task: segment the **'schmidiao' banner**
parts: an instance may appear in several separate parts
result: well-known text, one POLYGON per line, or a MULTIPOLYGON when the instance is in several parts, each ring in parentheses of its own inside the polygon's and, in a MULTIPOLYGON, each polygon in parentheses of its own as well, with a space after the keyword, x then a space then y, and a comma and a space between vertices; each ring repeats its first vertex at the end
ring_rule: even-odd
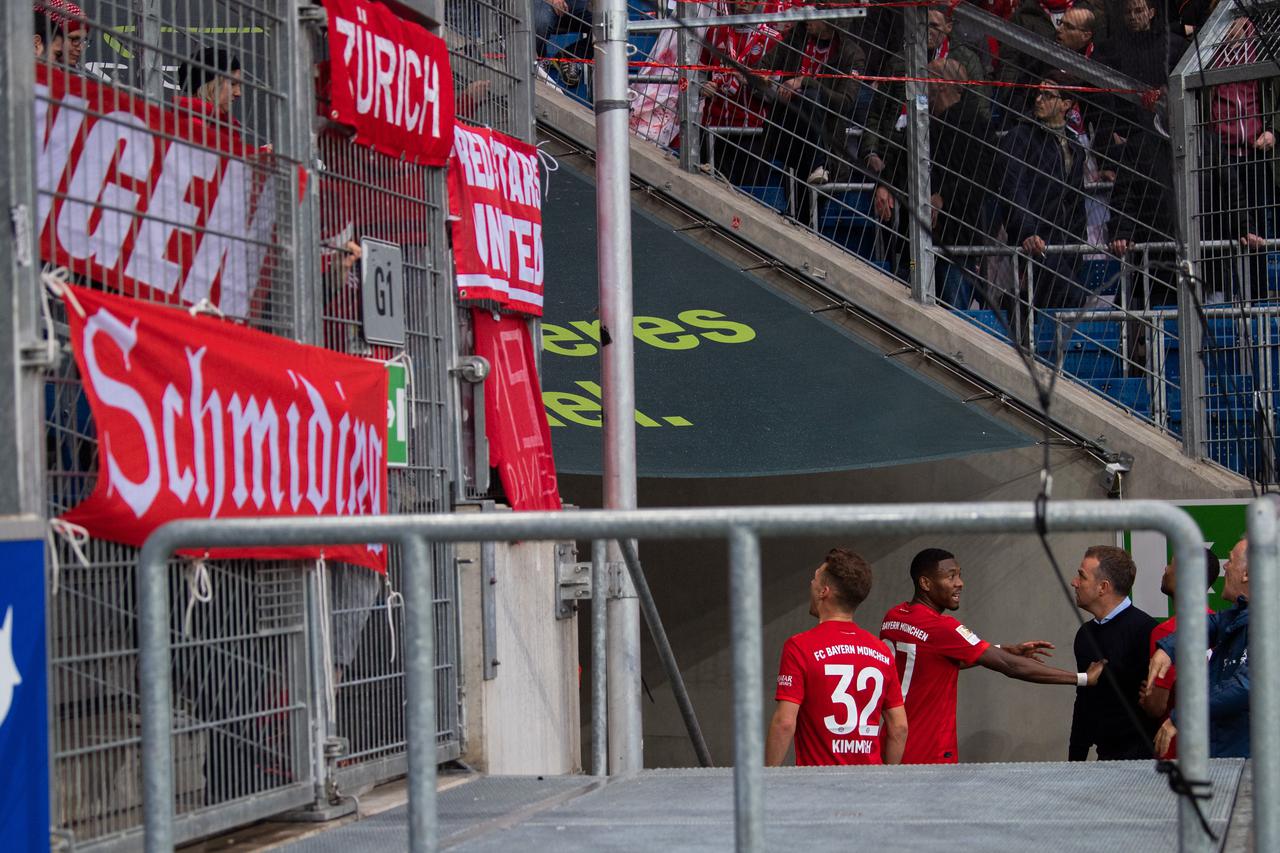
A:
POLYGON ((543 309, 543 268, 541 190, 537 150, 531 145, 489 129, 475 128, 458 123, 455 127, 453 150, 449 163, 448 180, 454 254, 459 297, 466 299, 495 301, 510 310, 541 317, 543 309))
POLYGON ((39 63, 36 68, 35 126, 39 199, 35 223, 43 259, 118 291, 156 301, 195 303, 207 298, 229 316, 246 317, 261 283, 275 229, 277 181, 272 155, 245 145, 234 128, 178 109, 150 104, 128 92, 39 63))
MULTIPOLYGON (((98 475, 94 493, 62 517, 86 528, 93 537, 139 546, 156 527, 174 519, 382 514, 387 504, 387 372, 383 364, 296 343, 221 320, 82 288, 69 287, 65 298, 72 347, 99 438, 98 475)), ((208 550, 209 556, 284 559, 325 557, 386 572, 384 544, 208 550)))
POLYGON ((403 157, 423 165, 440 166, 446 163, 453 137, 454 115, 453 85, 446 42, 422 27, 402 19, 382 4, 365 0, 323 0, 329 19, 329 32, 332 119, 355 127, 357 141, 395 158, 403 157))

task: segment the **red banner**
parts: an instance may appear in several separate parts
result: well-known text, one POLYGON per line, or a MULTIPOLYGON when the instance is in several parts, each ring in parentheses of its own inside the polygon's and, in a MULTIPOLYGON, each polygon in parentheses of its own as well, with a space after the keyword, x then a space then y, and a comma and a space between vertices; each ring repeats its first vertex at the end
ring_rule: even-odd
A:
POLYGON ((331 118, 356 128, 356 140, 386 154, 437 167, 446 164, 453 136, 454 116, 454 94, 446 41, 411 22, 403 20, 381 4, 367 0, 323 0, 329 17, 331 118))
MULTIPOLYGON (((221 320, 73 286, 65 299, 74 354, 99 438, 99 469, 94 493, 63 516, 99 538, 137 546, 160 524, 176 519, 382 514, 387 504, 386 429, 387 374, 384 365, 295 343, 221 320)), ((325 557, 386 572, 385 545, 325 546, 325 557)), ((316 558, 320 547, 209 549, 209 556, 273 559, 316 558)))
POLYGON ((490 464, 498 468, 509 503, 516 510, 557 510, 561 508, 549 429, 543 404, 532 343, 526 319, 513 316, 503 316, 495 320, 492 311, 473 310, 475 352, 490 362, 490 372, 485 381, 485 405, 486 433, 490 446, 490 464))
POLYGON ((39 198, 36 222, 43 259, 122 292, 158 301, 195 303, 207 298, 230 316, 246 317, 260 284, 274 235, 279 176, 272 156, 245 145, 233 127, 187 110, 150 104, 122 90, 39 63, 36 67, 35 125, 39 198))
POLYGON ((494 300, 511 310, 541 316, 543 311, 543 263, 540 178, 535 147, 488 129, 474 128, 457 123, 448 173, 449 195, 457 283, 460 298, 494 300))

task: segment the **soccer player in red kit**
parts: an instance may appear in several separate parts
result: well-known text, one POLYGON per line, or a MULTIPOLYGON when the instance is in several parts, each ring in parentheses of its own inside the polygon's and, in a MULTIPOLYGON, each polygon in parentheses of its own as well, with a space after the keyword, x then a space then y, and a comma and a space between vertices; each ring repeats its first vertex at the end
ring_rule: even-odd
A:
POLYGON ((962 587, 961 570, 952 553, 932 547, 919 553, 912 561, 910 573, 916 591, 913 598, 890 609, 884 617, 879 636, 894 652, 910 730, 902 759, 903 763, 930 764, 958 762, 956 719, 958 670, 978 664, 1018 680, 1083 687, 1095 685, 1105 662, 1094 662, 1085 673, 1070 672, 1047 666, 1034 657, 1046 654, 1055 646, 1042 640, 1004 646, 989 644, 944 611, 958 609, 962 587))
POLYGON ((815 571, 810 586, 810 614, 818 618, 820 624, 787 640, 783 650, 775 697, 778 701, 766 743, 766 766, 780 766, 794 738, 797 766, 899 763, 907 737, 907 719, 894 663, 883 644, 874 635, 854 624, 853 614, 871 590, 871 568, 862 557, 844 549, 834 548, 815 571))

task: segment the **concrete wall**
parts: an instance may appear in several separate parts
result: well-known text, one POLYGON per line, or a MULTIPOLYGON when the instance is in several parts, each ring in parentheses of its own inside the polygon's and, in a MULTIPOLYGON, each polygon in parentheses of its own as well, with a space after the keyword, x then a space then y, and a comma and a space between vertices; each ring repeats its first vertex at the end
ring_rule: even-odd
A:
POLYGON ((458 556, 462 562, 461 583, 465 733, 463 760, 479 770, 495 774, 566 774, 580 771, 577 619, 556 620, 555 543, 497 543, 494 547, 496 582, 493 586, 497 630, 496 649, 484 649, 481 596, 485 585, 479 544, 459 545, 458 556), (498 660, 493 680, 484 680, 483 663, 488 653, 498 660))
MULTIPOLYGON (((814 623, 807 613, 807 582, 826 549, 837 544, 855 549, 872 563, 876 575, 871 594, 855 618, 866 628, 876 630, 887 608, 912 596, 907 565, 914 554, 924 547, 941 546, 955 552, 965 572, 966 584, 958 617, 989 642, 1047 639, 1059 647, 1051 662, 1074 671, 1071 646, 1078 624, 1077 609, 1067 600, 1037 538, 1030 535, 904 537, 887 535, 842 542, 829 539, 766 540, 763 544, 766 694, 760 699, 771 711, 773 679, 783 641, 814 623)), ((867 502, 1029 500, 1038 492, 1042 449, 1035 448, 892 468, 793 477, 723 480, 647 480, 640 483, 641 507, 867 502)), ((716 763, 727 764, 732 760, 731 665, 725 586, 728 553, 721 544, 641 542, 641 556, 716 763)), ((1065 760, 1074 688, 1025 684, 979 668, 961 675, 959 697, 960 754, 964 761, 1065 760)), ((695 762, 673 699, 646 633, 643 672, 654 698, 643 705, 646 766, 685 766, 695 762)), ((1075 449, 1061 448, 1052 451, 1055 498, 1101 499, 1100 462, 1075 449)), ((1110 534, 1053 535, 1050 542, 1063 574, 1070 580, 1087 545, 1114 541, 1110 534)), ((584 507, 599 506, 599 478, 562 477, 564 498, 584 507)))

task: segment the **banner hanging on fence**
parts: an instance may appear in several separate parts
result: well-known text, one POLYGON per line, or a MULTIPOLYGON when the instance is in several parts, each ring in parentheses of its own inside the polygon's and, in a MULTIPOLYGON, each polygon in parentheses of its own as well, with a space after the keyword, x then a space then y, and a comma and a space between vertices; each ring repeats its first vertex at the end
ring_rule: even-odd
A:
MULTIPOLYGON (((383 364, 299 344, 225 321, 82 288, 68 287, 65 299, 74 354, 99 437, 99 467, 94 494, 62 516, 98 538, 138 546, 158 526, 173 519, 382 514, 387 504, 387 373, 383 364)), ((209 549, 211 558, 291 559, 325 557, 386 572, 386 553, 383 544, 312 547, 209 549)))
POLYGON ((541 316, 543 305, 543 268, 541 190, 537 149, 521 141, 488 129, 475 128, 457 123, 448 172, 449 199, 457 283, 460 298, 492 300, 511 310, 541 316))
POLYGON ((437 167, 446 164, 453 137, 454 115, 453 84, 446 41, 418 25, 400 18, 384 5, 366 0, 323 0, 329 17, 329 34, 332 119, 355 127, 357 141, 387 155, 437 167))
POLYGON ((276 224, 278 187, 274 155, 245 145, 233 128, 184 111, 167 109, 86 77, 67 74, 42 63, 36 66, 35 124, 39 199, 36 219, 42 259, 121 292, 154 300, 194 304, 207 298, 229 316, 246 317, 261 283, 276 224))
POLYGON ((514 510, 559 510, 561 506, 549 429, 543 404, 532 343, 526 319, 515 316, 494 316, 493 312, 477 309, 472 311, 476 353, 489 361, 490 372, 485 381, 485 429, 490 447, 490 464, 498 468, 508 500, 514 510))

